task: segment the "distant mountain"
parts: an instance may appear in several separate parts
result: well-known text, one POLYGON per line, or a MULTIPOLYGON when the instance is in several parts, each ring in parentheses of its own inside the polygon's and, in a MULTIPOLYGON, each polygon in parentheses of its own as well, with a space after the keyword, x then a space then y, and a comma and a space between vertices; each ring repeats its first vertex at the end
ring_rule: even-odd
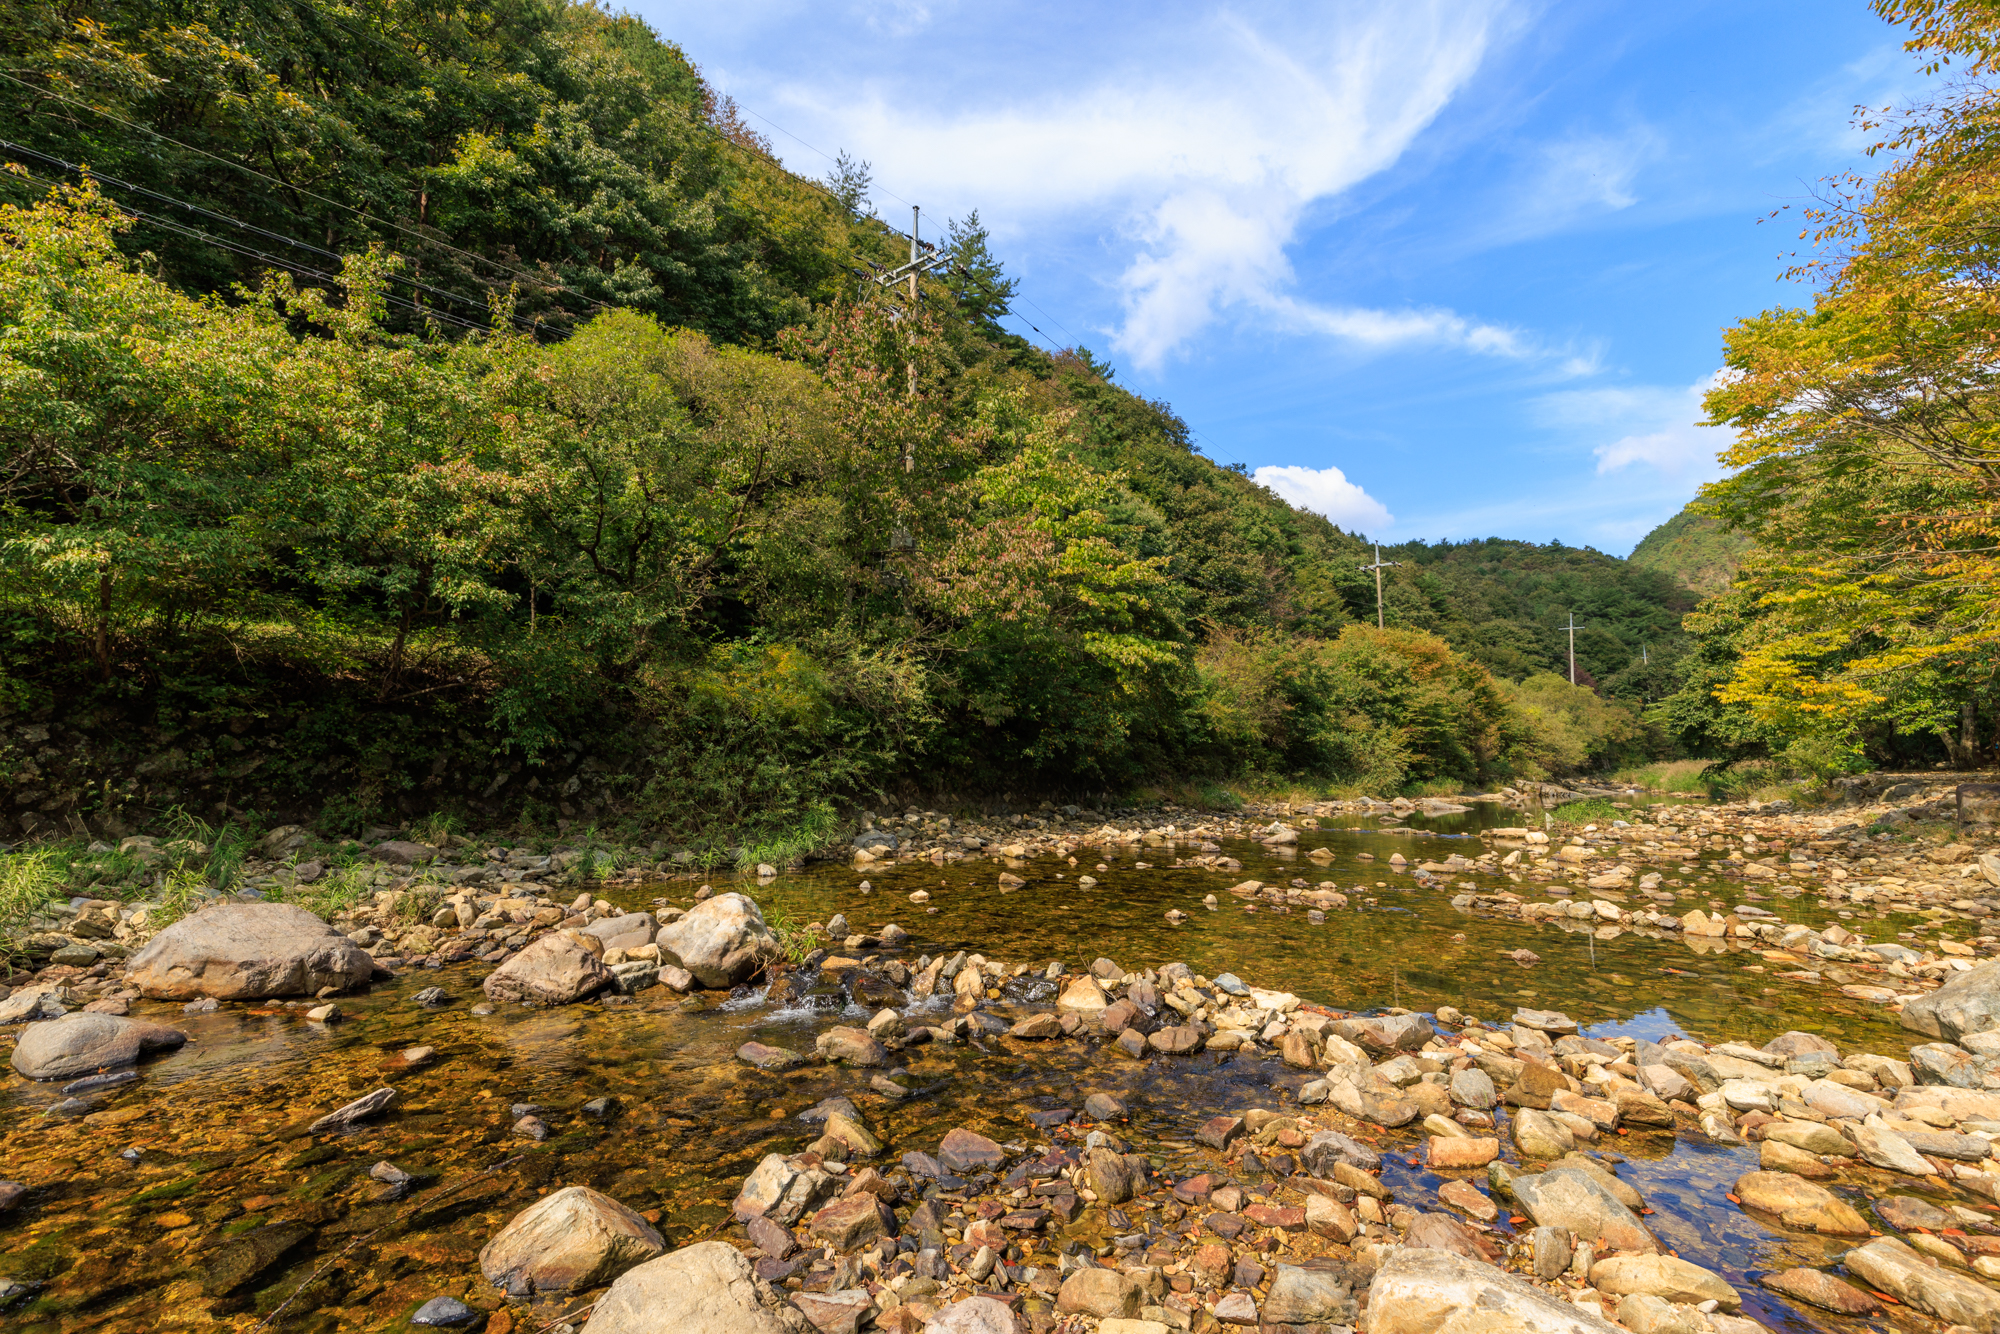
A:
POLYGON ((1717 519, 1694 512, 1691 505, 1648 534, 1634 549, 1628 559, 1632 564, 1669 574, 1706 597, 1727 588, 1753 542, 1748 536, 1725 528, 1717 519))

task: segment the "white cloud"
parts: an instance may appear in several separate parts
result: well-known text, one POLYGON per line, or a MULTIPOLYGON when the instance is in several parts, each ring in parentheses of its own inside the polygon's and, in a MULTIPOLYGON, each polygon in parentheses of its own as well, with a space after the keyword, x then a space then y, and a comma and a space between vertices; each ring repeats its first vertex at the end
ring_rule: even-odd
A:
POLYGON ((1723 474, 1716 455, 1730 442, 1726 431, 1696 424, 1703 415, 1702 397, 1719 381, 1720 371, 1687 387, 1636 386, 1564 391, 1543 396, 1536 404, 1536 414, 1543 424, 1564 428, 1591 440, 1598 475, 1610 474, 1642 462, 1667 477, 1710 480, 1723 474))
POLYGON ((1254 470, 1253 479, 1296 507, 1317 513, 1348 531, 1379 531, 1394 523, 1393 517, 1383 504, 1358 485, 1349 481, 1339 467, 1331 466, 1317 470, 1295 465, 1267 465, 1254 470))
POLYGON ((1509 0, 1381 0, 1373 5, 1307 6, 1291 14, 1212 12, 1209 18, 1155 27, 1138 40, 1152 43, 1129 67, 1101 66, 1091 83, 959 109, 909 106, 907 89, 877 81, 860 88, 785 86, 780 119, 798 119, 830 142, 865 145, 878 179, 959 213, 980 202, 997 232, 1066 222, 1105 227, 1122 315, 1113 345, 1140 367, 1155 369, 1221 317, 1270 320, 1365 345, 1426 340, 1502 357, 1539 355, 1521 336, 1443 311, 1361 311, 1300 297, 1288 253, 1308 212, 1393 164, 1477 70, 1510 15, 1509 0))

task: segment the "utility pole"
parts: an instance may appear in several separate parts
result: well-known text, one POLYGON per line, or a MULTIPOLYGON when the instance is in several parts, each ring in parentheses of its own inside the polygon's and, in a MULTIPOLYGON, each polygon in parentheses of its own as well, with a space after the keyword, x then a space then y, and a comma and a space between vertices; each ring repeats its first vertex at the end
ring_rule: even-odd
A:
MULTIPOLYGON (((920 297, 918 278, 923 274, 951 263, 950 255, 933 244, 920 242, 920 207, 913 205, 908 261, 904 266, 885 272, 870 261, 869 267, 877 270, 874 280, 878 286, 894 290, 906 276, 908 281, 907 297, 911 314, 915 313, 920 297)), ((916 392, 914 359, 906 361, 907 392, 913 400, 916 392)), ((914 470, 914 447, 906 442, 902 455, 903 470, 908 474, 914 470)), ((857 277, 868 277, 859 270, 852 270, 857 277)))
POLYGON ((1568 615, 1568 624, 1563 628, 1568 631, 1569 653, 1569 681, 1573 687, 1576 683, 1576 674, 1574 640, 1575 631, 1583 627, 1578 627, 1574 622, 1573 609, 1568 615))
POLYGON ((1378 629, 1384 628, 1383 604, 1382 571, 1386 568, 1400 567, 1401 562, 1385 562, 1380 558, 1379 543, 1374 548, 1375 562, 1371 565, 1364 565, 1357 567, 1365 572, 1373 570, 1377 595, 1378 629))

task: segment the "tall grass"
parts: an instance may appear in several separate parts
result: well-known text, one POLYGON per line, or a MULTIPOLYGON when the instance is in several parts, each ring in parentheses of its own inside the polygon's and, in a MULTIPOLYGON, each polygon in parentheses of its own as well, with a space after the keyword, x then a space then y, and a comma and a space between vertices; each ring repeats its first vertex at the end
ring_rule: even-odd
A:
POLYGON ((833 841, 840 827, 840 821, 832 807, 824 803, 807 808, 791 824, 746 839, 736 858, 739 869, 748 870, 762 862, 781 867, 803 859, 833 841))
POLYGON ((296 884, 286 891, 285 899, 328 921, 337 913, 350 910, 373 893, 374 869, 373 864, 353 864, 329 868, 311 884, 296 884))
POLYGON ((1617 818, 1618 810, 1607 798, 1589 798, 1562 804, 1549 812, 1556 821, 1579 824, 1617 818))
POLYGON ((0 855, 0 962, 10 976, 21 939, 27 934, 29 920, 64 895, 66 868, 55 849, 0 855))
POLYGON ((1705 776, 1713 764, 1712 760, 1684 759, 1624 768, 1612 772, 1607 777, 1612 782, 1670 793, 1697 793, 1710 791, 1710 784, 1705 776))

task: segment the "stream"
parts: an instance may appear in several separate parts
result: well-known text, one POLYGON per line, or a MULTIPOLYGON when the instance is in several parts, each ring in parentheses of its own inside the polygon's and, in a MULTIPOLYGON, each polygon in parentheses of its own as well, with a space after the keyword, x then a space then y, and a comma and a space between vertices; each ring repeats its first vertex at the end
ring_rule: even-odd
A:
MULTIPOLYGON (((1220 1051, 1132 1062, 1103 1040, 912 1047, 898 1055, 921 1091, 895 1103, 869 1090, 866 1073, 821 1064, 774 1076, 734 1059, 746 1040, 810 1051, 819 1030, 868 1017, 831 982, 778 1009, 756 988, 683 997, 658 987, 615 1002, 472 1015, 487 964, 410 972, 339 1002, 341 1023, 309 1024, 301 1006, 267 1002, 186 1015, 178 1004, 135 1002, 131 1014, 179 1026, 191 1039, 178 1053, 143 1064, 138 1082, 89 1095, 83 1116, 44 1114, 64 1093, 8 1072, 0 1089, 0 1176, 28 1184, 31 1195, 0 1220, 0 1327, 30 1332, 252 1327, 286 1302, 276 1329, 389 1329, 428 1298, 449 1294, 489 1312, 491 1334, 519 1328, 479 1275, 478 1250, 519 1210, 558 1185, 587 1184, 652 1217, 671 1247, 731 1232, 727 1208, 744 1176, 769 1152, 796 1152, 818 1134, 796 1115, 831 1094, 851 1096, 895 1157, 963 1124, 1006 1144, 1040 1142, 1027 1116, 1108 1091, 1132 1108, 1129 1137, 1176 1173, 1217 1159, 1189 1136, 1211 1114, 1285 1105, 1311 1076, 1269 1056, 1220 1051), (312 1136, 316 1116, 385 1083, 401 1093, 392 1114, 343 1134, 312 1136), (368 1175, 383 1160, 418 1177, 408 1196, 368 1175), (554 1132, 539 1144, 513 1134, 525 1104, 554 1132), (437 1050, 432 1063, 411 1068, 398 1053, 421 1043, 437 1050), (440 985, 452 1002, 426 1010, 412 997, 440 985)), ((1905 1054, 1913 1040, 1887 1012, 1821 985, 1775 980, 1755 951, 1600 929, 1483 918, 1451 907, 1456 888, 1421 886, 1387 862, 1480 853, 1477 828, 1519 821, 1518 812, 1483 806, 1393 832, 1361 820, 1305 833, 1302 849, 1328 848, 1330 862, 1227 841, 1241 872, 1172 868, 1173 848, 1080 849, 1074 866, 1045 857, 1013 867, 1027 884, 1001 891, 994 861, 816 866, 763 883, 712 880, 802 924, 843 912, 858 932, 897 922, 911 933, 903 959, 965 950, 1034 967, 990 1007, 1004 1018, 1053 1003, 1055 986, 1038 975, 1052 957, 1076 971, 1105 955, 1131 971, 1177 961, 1343 1010, 1455 1008, 1503 1026, 1517 1007, 1566 1011, 1591 1035, 1761 1043, 1792 1028, 1820 1034, 1847 1052, 1905 1054), (1303 910, 1245 905, 1222 891, 1248 879, 1334 884, 1351 902, 1314 925, 1303 910), (1525 946, 1540 958, 1524 966, 1507 955, 1525 946)), ((1848 1243, 1769 1229, 1722 1199, 1733 1179, 1757 1166, 1756 1148, 1712 1143, 1687 1130, 1619 1135, 1612 1142, 1664 1242, 1737 1286, 1748 1314, 1777 1330, 1860 1327, 1759 1289, 1755 1274, 1826 1261, 1848 1243)), ((1735 905, 1753 891, 1659 866, 1684 880, 1676 909, 1735 905)), ((699 881, 669 881, 607 892, 622 908, 691 903, 699 881)), ((1399 1199, 1430 1208, 1440 1179, 1391 1156, 1384 1177, 1399 1199)), ((1765 902, 1786 920, 1823 928, 1835 915, 1810 894, 1765 902)), ((1846 925, 1883 940, 1913 924, 1863 911, 1846 925)), ((1505 875, 1483 868, 1448 881, 1507 888, 1505 875)), ((1928 1329, 1932 1322, 1900 1310, 1886 1319, 1928 1329)))

